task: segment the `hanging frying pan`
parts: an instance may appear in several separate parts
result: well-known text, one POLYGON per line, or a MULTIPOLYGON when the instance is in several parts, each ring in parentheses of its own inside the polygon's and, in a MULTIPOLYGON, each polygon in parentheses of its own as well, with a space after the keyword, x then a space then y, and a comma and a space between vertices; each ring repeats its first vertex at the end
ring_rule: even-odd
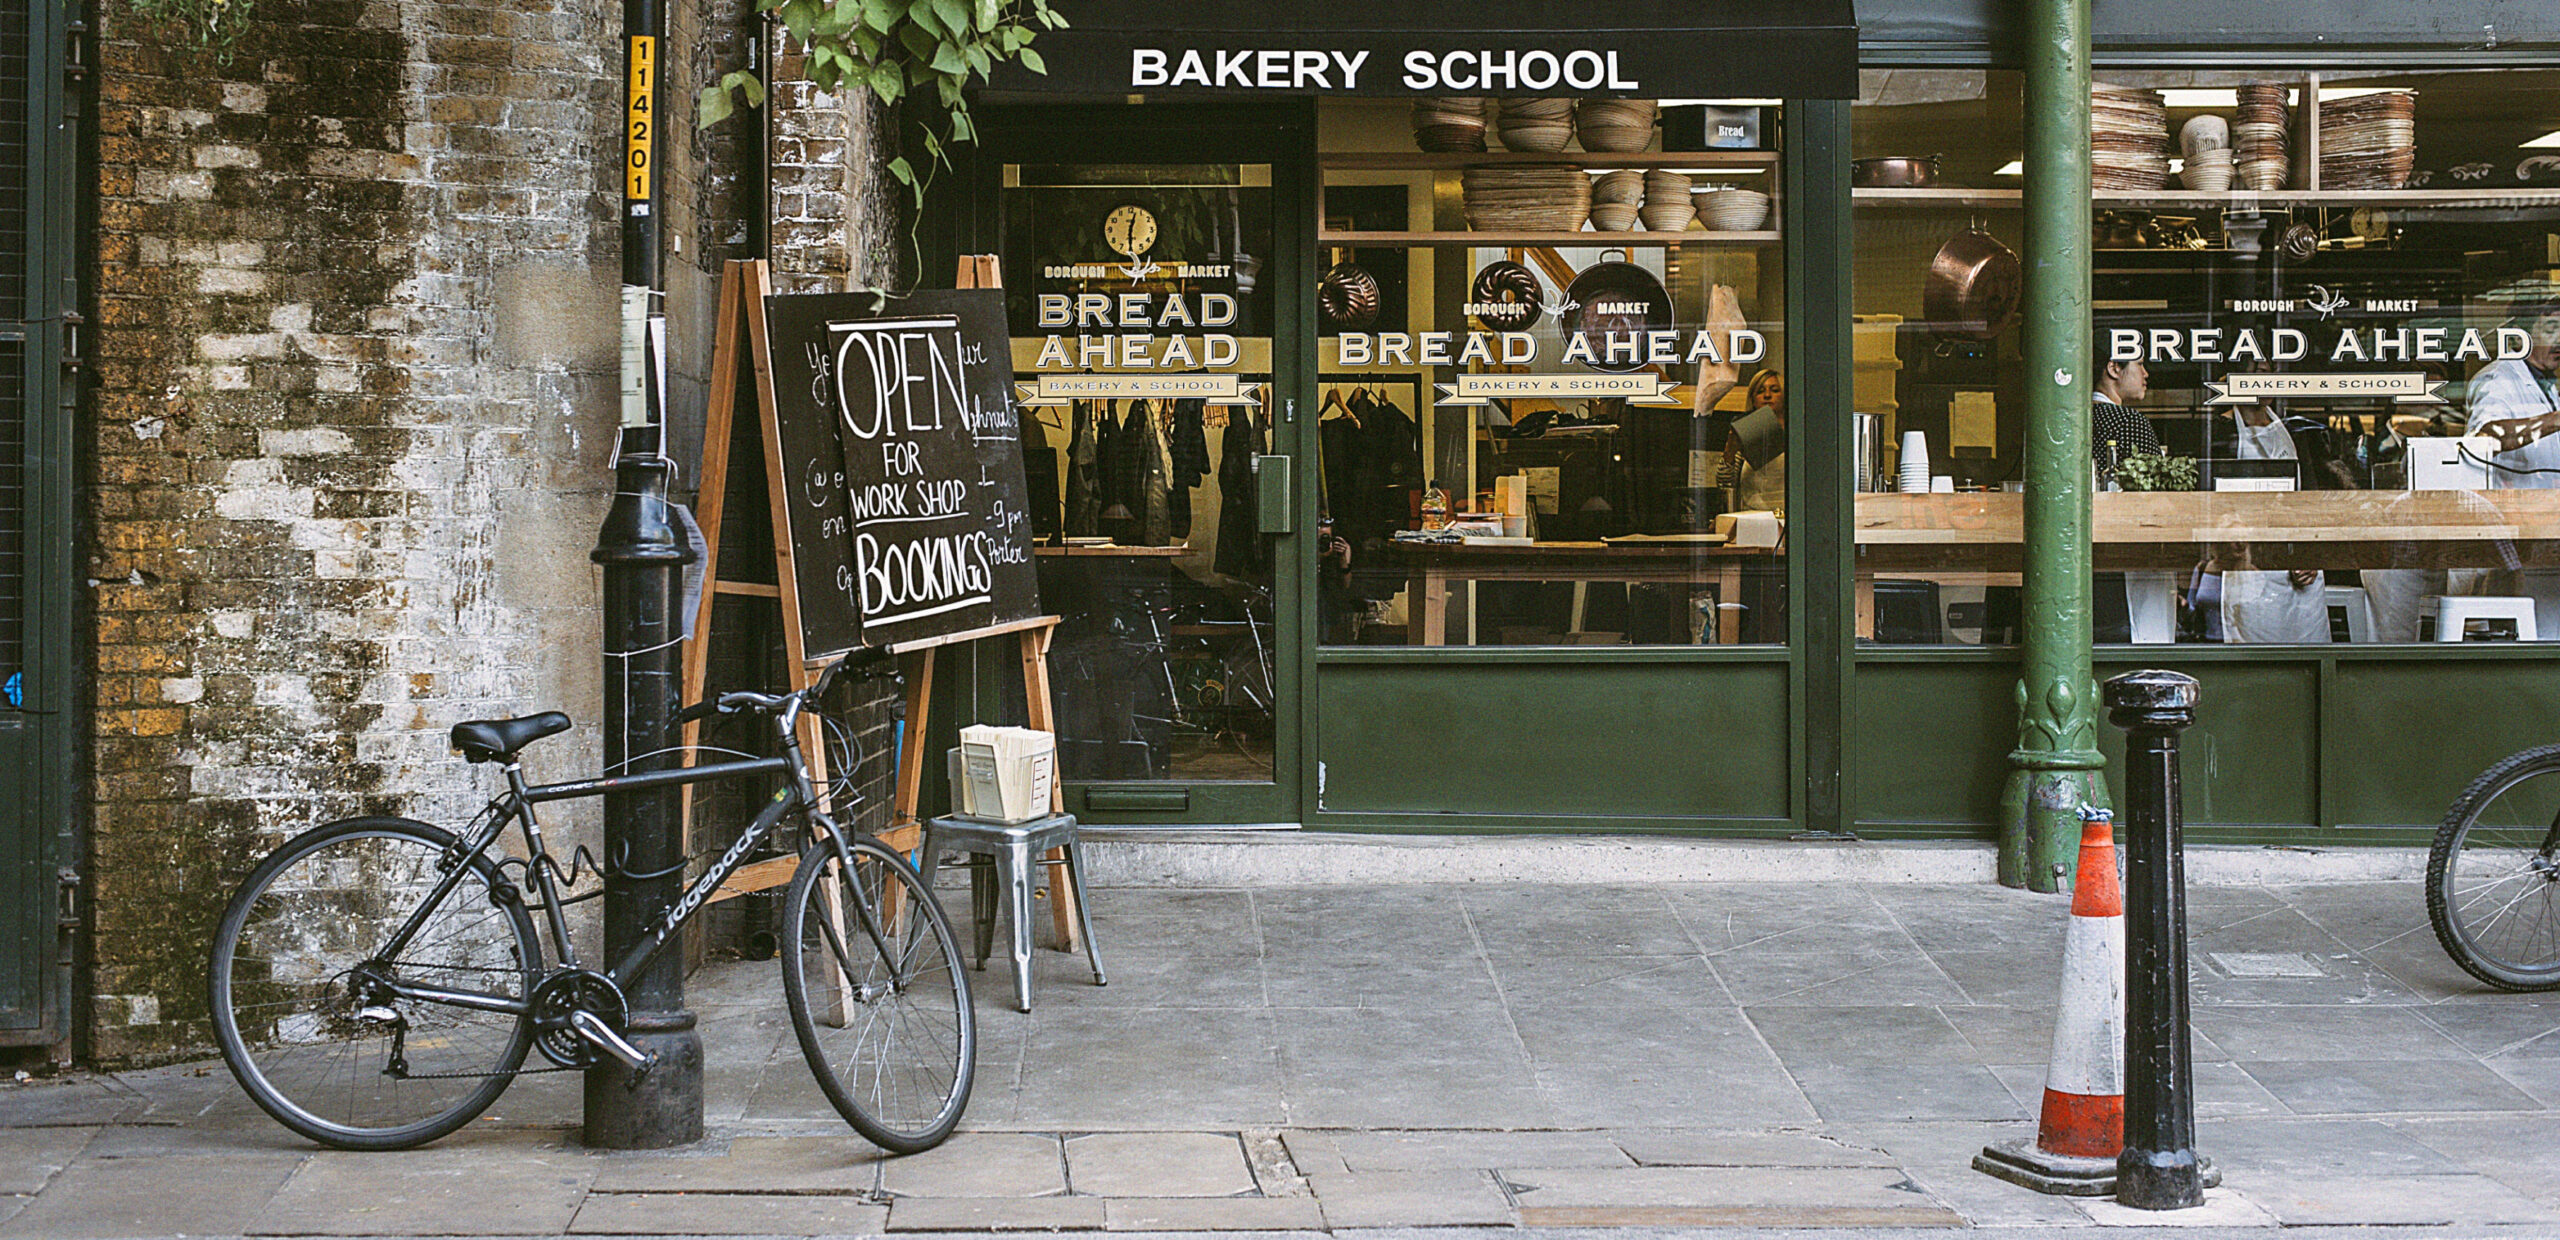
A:
POLYGON ((1583 270, 1567 288, 1568 316, 1566 328, 1583 340, 1595 359, 1591 364, 1598 370, 1623 373, 1643 368, 1641 360, 1607 361, 1609 337, 1615 334, 1623 344, 1632 332, 1641 345, 1641 333, 1673 328, 1673 302, 1655 274, 1627 260, 1625 250, 1604 250, 1603 261, 1583 270), (1614 261, 1606 257, 1613 253, 1620 256, 1614 261))
POLYGON ((2016 254, 1988 233, 1974 226, 1948 240, 1931 260, 1923 294, 1923 310, 1934 334, 1944 338, 1987 340, 1997 337, 2017 315, 2022 293, 2022 266, 2016 254))

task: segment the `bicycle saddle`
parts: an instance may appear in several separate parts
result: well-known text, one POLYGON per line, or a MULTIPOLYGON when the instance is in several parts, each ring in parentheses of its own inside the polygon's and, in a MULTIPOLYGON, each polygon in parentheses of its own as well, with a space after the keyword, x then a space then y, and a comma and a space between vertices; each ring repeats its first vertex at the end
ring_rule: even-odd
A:
POLYGON ((454 725, 450 733, 450 744, 473 764, 510 758, 522 748, 536 740, 568 730, 573 723, 565 713, 552 711, 514 719, 465 721, 454 725))

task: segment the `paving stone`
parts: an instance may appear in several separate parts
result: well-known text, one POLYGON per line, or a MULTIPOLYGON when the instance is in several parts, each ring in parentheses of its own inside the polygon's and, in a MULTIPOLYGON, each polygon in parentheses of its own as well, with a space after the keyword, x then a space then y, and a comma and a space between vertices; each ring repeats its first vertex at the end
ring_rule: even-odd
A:
POLYGON ((970 1198, 1033 1198, 1066 1194, 1067 1186, 1059 1139, 1047 1134, 960 1133, 931 1150, 884 1161, 881 1168, 881 1188, 897 1198, 963 1199, 970 1198))
POLYGON ((878 1188, 879 1166, 888 1160, 883 1150, 851 1134, 820 1137, 739 1137, 730 1142, 725 1153, 707 1156, 685 1152, 608 1154, 601 1160, 592 1190, 601 1193, 663 1193, 686 1192, 778 1194, 870 1194, 878 1188))
POLYGON ((130 1119, 148 1108, 148 1099, 109 1076, 76 1075, 62 1079, 0 1085, 0 1128, 95 1125, 112 1124, 130 1119))
POLYGON ((1084 1197, 1005 1198, 983 1197, 949 1199, 900 1197, 891 1204, 887 1227, 888 1231, 981 1231, 1098 1229, 1106 1224, 1106 1204, 1103 1199, 1084 1197))
POLYGON ((1473 1171, 1515 1166, 1570 1167, 1627 1167, 1632 1162, 1605 1134, 1591 1132, 1535 1131, 1528 1132, 1376 1131, 1336 1133, 1330 1140, 1346 1170, 1355 1173, 1390 1171, 1473 1171))
POLYGON ((9 1220, 22 1211, 34 1200, 32 1196, 12 1195, 0 1197, 0 1225, 5 1225, 9 1220))
POLYGON ((246 1231, 250 1235, 558 1235, 569 1228, 601 1161, 597 1156, 563 1152, 525 1152, 494 1156, 490 1151, 427 1149, 386 1156, 368 1153, 329 1152, 313 1155, 269 1200, 246 1231))
POLYGON ((2287 1006, 2198 1009, 2193 1024, 2239 1062, 2314 1060, 2456 1060, 2470 1057, 2461 1045, 2437 1030, 2415 1011, 2390 1007, 2344 1008, 2287 1006))
POLYGON ((1340 1150, 1339 1138, 1350 1134, 1304 1129, 1289 1129, 1282 1132, 1281 1136, 1292 1162, 1301 1177, 1322 1173, 1347 1173, 1350 1169, 1340 1150))
POLYGON ((2487 1176, 2465 1174, 2409 1177, 2284 1177, 2245 1186, 2248 1197, 2288 1226, 2465 1225, 2510 1224, 2560 1221, 2560 1214, 2487 1176))
MULTIPOLYGON (((1654 1167, 1891 1167, 1898 1165, 1887 1152, 1816 1134, 1772 1133, 1728 1133, 1693 1131, 1654 1131, 1611 1134, 1615 1145, 1639 1165, 1654 1167)), ((1575 1164, 1549 1161, 1543 1166, 1570 1166, 1575 1164)))
POLYGON ((2560 1003, 2520 1001, 2509 1005, 2439 1004, 2419 1009, 2421 1017, 2467 1050, 2483 1057, 2509 1057, 2523 1059, 2560 1059, 2560 1003))
POLYGON ((2477 1062, 2401 1061, 2244 1063, 2249 1074, 2294 1112, 2303 1115, 2479 1111, 2525 1111, 2542 1109, 2536 1099, 2477 1062))
POLYGON ((24 1195, 40 1192, 56 1173, 82 1152, 99 1130, 87 1127, 0 1129, 0 1194, 24 1195))
POLYGON ((55 1176, 41 1195, 0 1226, 0 1237, 26 1237, 56 1240, 143 1235, 239 1235, 303 1160, 301 1155, 248 1154, 229 1158, 182 1158, 74 1161, 55 1176))
POLYGON ((1245 1197, 1221 1198, 1188 1197, 1184 1198, 1121 1198, 1105 1200, 1105 1227, 1117 1231, 1310 1231, 1324 1228, 1323 1210, 1313 1197, 1275 1198, 1245 1197))
POLYGON ((1556 1168, 1506 1169, 1500 1176, 1520 1209, 1522 1224, 1532 1226, 1695 1225, 1884 1225, 1906 1220, 1910 1225, 1958 1225, 1963 1220, 1910 1182, 1898 1168, 1643 1167, 1624 1169, 1556 1168), (1649 1221, 1607 1217, 1609 1211, 1656 1211, 1649 1221))
POLYGON ((2206 1189, 2204 1204, 2187 1209, 2156 1211, 2127 1207, 2107 1198, 2069 1198, 2102 1227, 2277 1227, 2278 1219, 2230 1187, 2206 1189))
POLYGON ((2233 1174, 2240 1168, 2256 1174, 2315 1176, 2400 1176, 2453 1173, 2468 1170, 2392 1125, 2365 1119, 2312 1119, 2237 1118, 2198 1120, 2197 1149, 2233 1174))
POLYGON ((2487 1065, 2501 1076, 2537 1099, 2545 1108, 2560 1108, 2560 1060, 2501 1058, 2487 1061, 2487 1065))
POLYGON ((1255 1180, 1238 1137, 1222 1133, 1102 1133, 1069 1138, 1065 1144, 1069 1184, 1076 1193, 1089 1196, 1170 1198, 1193 1197, 1226 1197, 1257 1190, 1255 1180))
POLYGON ((2552 1142, 2553 1124, 2548 1114, 2413 1119, 2390 1121, 2389 1127, 2441 1154, 2455 1166, 2487 1175, 2535 1200, 2560 1202, 2560 1145, 2552 1142))
POLYGON ((1422 1127, 1543 1129, 1558 1127, 1554 1104, 1541 1088, 1506 1013, 1499 1007, 1450 1008, 1409 998, 1393 1009, 1278 1010, 1289 1117, 1310 1126, 1343 1128, 1422 1127))
POLYGON ((1281 1133, 1277 1130, 1254 1129, 1241 1134, 1247 1160, 1258 1191, 1265 1197, 1311 1197, 1311 1191, 1294 1161, 1281 1133))
POLYGON ((1109 1009, 1088 1005, 1042 1004, 1030 1015, 1024 1065, 1009 1126, 1079 1130, 1231 1130, 1248 1126, 1278 1127, 1289 1120, 1274 1014, 1265 1008, 1244 1010, 1153 1007, 1109 1009))
POLYGON ((1386 1227, 1438 1227, 1512 1224, 1515 1220, 1510 1201, 1489 1173, 1478 1171, 1423 1171, 1344 1174, 1310 1174, 1309 1180, 1322 1207, 1327 1226, 1335 1230, 1386 1227))
POLYGON ((866 1201, 844 1197, 677 1193, 618 1194, 592 1193, 584 1200, 569 1231, 576 1234, 644 1235, 778 1235, 875 1234, 886 1229, 889 1208, 866 1201))

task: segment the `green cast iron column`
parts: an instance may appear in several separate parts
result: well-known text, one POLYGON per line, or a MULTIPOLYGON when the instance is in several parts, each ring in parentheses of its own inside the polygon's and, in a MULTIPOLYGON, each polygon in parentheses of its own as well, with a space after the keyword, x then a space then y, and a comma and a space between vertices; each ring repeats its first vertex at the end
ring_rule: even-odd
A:
POLYGON ((2092 672, 2091 585, 2090 315, 2091 294, 2090 0, 2029 0, 2026 79, 2024 355, 2028 397, 2024 468, 2024 643, 2018 691, 2019 739, 2003 798, 1999 881, 2041 891, 2071 891, 2081 803, 2107 804, 2096 731, 2097 690, 2092 672))

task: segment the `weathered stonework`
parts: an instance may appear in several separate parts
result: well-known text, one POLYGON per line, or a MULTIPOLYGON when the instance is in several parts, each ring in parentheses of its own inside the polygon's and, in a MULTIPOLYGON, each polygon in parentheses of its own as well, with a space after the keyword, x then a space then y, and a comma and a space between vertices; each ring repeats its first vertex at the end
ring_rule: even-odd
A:
MULTIPOLYGON (((444 734, 455 720, 566 708, 580 727, 529 752, 536 777, 592 772, 599 756, 597 573, 587 558, 605 507, 616 408, 620 5, 264 0, 235 60, 216 69, 115 5, 101 6, 94 361, 84 480, 96 676, 89 843, 89 1055, 107 1063, 204 1048, 204 953, 227 894, 261 853, 290 834, 347 813, 389 813, 457 826, 492 790, 492 774, 451 757, 444 734)), ((736 140, 687 125, 692 87, 745 62, 740 3, 679 5, 668 40, 675 138, 666 145, 671 283, 713 272, 744 243, 736 140)), ((696 427, 708 314, 675 324, 679 373, 692 375, 696 427)), ((547 815, 558 848, 594 837, 593 805, 547 815)))

